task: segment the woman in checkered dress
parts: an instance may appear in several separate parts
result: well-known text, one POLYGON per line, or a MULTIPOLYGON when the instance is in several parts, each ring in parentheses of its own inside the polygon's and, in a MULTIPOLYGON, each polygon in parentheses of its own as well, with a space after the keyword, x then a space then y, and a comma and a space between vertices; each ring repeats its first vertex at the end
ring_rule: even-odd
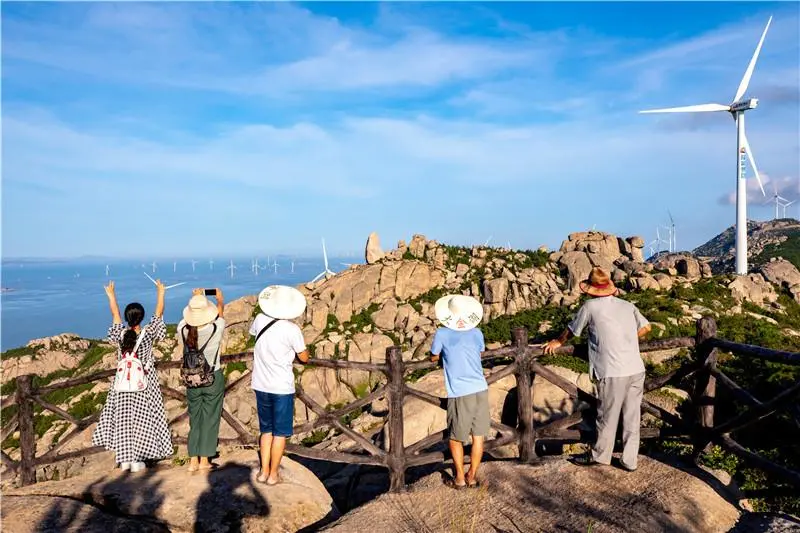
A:
POLYGON ((137 472, 145 467, 144 461, 172 456, 173 450, 170 431, 167 422, 157 374, 154 366, 153 347, 156 342, 165 339, 166 327, 163 321, 164 297, 164 286, 159 280, 156 284, 158 297, 156 307, 150 323, 144 329, 140 325, 144 317, 144 310, 140 303, 131 303, 125 309, 125 318, 128 323, 128 329, 123 325, 115 295, 113 281, 105 287, 114 321, 108 332, 108 341, 119 346, 118 357, 124 352, 132 350, 139 335, 143 335, 137 353, 147 375, 147 389, 136 392, 117 392, 111 387, 92 439, 93 446, 101 446, 116 452, 116 459, 122 469, 137 472))

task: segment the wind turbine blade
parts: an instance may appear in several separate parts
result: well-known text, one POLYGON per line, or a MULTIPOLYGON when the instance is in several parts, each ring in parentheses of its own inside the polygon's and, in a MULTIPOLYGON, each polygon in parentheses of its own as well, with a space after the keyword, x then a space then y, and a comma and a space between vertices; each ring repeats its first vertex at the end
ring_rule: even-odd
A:
POLYGON ((323 254, 324 260, 324 267, 327 272, 328 270, 328 260, 325 243, 324 239, 322 239, 323 254))
POLYGON ((766 35, 772 20, 772 16, 770 16, 756 49, 741 81, 733 101, 738 102, 742 97, 747 89, 752 75, 766 35))
POLYGON ((785 208, 793 204, 796 200, 792 201, 791 201, 783 205, 784 209, 785 208))
POLYGON ((146 277, 152 282, 154 283, 152 284, 157 284, 155 280, 148 274, 146 273, 148 272, 143 272, 146 277))
POLYGON ((742 141, 747 155, 758 183, 763 195, 766 196, 763 185, 761 181, 755 161, 748 141, 745 132, 742 132, 742 141))
POLYGON ((789 200, 779 195, 776 195, 776 198, 779 200, 786 202, 789 200))
POLYGON ((671 224, 674 225, 674 220, 672 215, 671 214, 670 210, 668 210, 668 214, 670 219, 671 224))
POLYGON ((705 112, 726 111, 730 111, 730 105, 725 105, 713 103, 709 103, 707 104, 703 104, 670 108, 666 108, 647 110, 639 111, 639 114, 658 113, 694 112, 705 112))

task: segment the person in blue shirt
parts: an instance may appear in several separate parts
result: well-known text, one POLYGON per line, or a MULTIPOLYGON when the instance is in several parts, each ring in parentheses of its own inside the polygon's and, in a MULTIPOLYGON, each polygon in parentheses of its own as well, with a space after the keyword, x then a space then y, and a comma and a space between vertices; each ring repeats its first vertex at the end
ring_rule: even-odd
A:
POLYGON ((435 305, 435 315, 444 327, 438 329, 433 340, 431 350, 431 360, 435 362, 442 358, 447 396, 447 418, 449 437, 449 446, 455 469, 453 485, 456 489, 479 487, 476 477, 483 453, 484 441, 490 430, 490 417, 488 397, 488 387, 481 364, 481 355, 485 348, 483 333, 477 327, 483 316, 483 308, 475 298, 462 295, 448 295, 438 300, 435 305), (464 445, 472 443, 470 459, 470 470, 464 475, 464 445))

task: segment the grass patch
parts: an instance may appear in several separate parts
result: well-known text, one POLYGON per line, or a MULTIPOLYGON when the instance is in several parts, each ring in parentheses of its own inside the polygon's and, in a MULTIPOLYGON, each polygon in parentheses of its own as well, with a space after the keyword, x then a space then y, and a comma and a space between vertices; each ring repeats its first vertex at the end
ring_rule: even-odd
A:
POLYGON ((538 362, 543 365, 548 365, 566 368, 578 373, 589 373, 589 365, 588 361, 575 356, 563 354, 555 354, 557 355, 542 356, 537 359, 538 362))
POLYGON ((235 362, 229 363, 225 366, 224 371, 224 375, 226 379, 231 373, 235 371, 239 371, 240 373, 244 373, 247 369, 246 362, 241 361, 239 362, 235 362))
POLYGON ((75 369, 75 374, 90 368, 102 360, 104 356, 115 351, 116 349, 105 344, 101 344, 97 341, 91 341, 89 348, 75 369))
POLYGON ((314 431, 307 437, 301 440, 301 444, 306 447, 311 447, 321 442, 325 439, 329 432, 328 430, 324 429, 319 429, 314 431))
POLYGON ((5 359, 19 358, 26 356, 31 356, 35 358, 38 352, 42 347, 41 345, 36 345, 32 346, 24 346, 10 349, 5 351, 0 354, 0 358, 5 359))

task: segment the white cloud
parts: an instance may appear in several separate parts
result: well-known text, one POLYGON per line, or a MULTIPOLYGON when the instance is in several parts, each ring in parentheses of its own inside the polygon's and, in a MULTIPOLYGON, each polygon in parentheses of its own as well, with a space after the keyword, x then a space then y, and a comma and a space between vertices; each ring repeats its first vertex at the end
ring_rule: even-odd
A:
MULTIPOLYGON (((777 194, 789 201, 800 199, 800 176, 786 176, 779 178, 773 178, 766 174, 761 174, 760 176, 764 189, 764 194, 759 186, 757 180, 750 174, 746 180, 746 188, 748 205, 757 207, 761 205, 766 205, 773 209, 775 204, 773 195, 777 194)), ((735 190, 719 197, 718 202, 722 205, 735 205, 736 201, 736 193, 735 190)))

